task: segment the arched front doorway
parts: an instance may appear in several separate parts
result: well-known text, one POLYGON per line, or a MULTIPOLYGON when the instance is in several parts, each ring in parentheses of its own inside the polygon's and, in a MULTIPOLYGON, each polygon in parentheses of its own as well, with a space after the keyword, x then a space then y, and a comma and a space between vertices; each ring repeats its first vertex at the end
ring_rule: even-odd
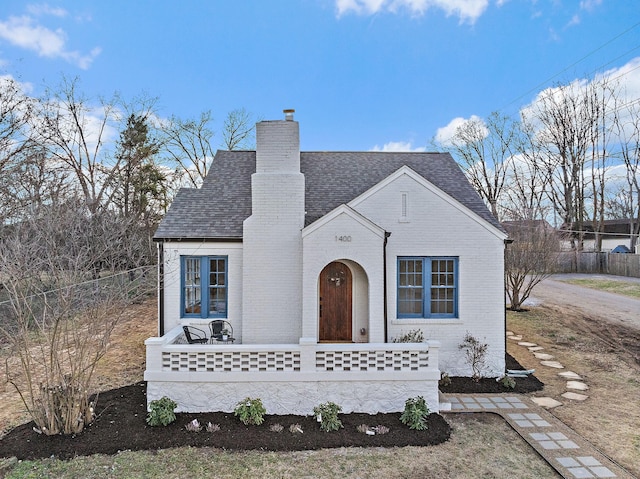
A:
POLYGON ((332 262, 325 267, 320 274, 319 296, 319 341, 332 342, 352 342, 352 274, 350 268, 342 262, 332 262))

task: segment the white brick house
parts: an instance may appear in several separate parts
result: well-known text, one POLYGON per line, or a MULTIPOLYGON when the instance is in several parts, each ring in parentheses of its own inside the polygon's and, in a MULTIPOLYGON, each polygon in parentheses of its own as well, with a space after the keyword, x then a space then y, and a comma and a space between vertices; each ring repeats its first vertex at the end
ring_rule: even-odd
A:
POLYGON ((231 410, 242 397, 261 397, 269 413, 310 414, 315 405, 332 399, 347 412, 401 411, 407 398, 422 394, 433 411, 439 410, 437 384, 441 370, 452 375, 471 375, 471 370, 458 346, 467 332, 489 345, 487 376, 497 377, 505 371, 504 242, 507 236, 448 153, 299 152, 299 127, 290 113, 285 120, 257 123, 257 151, 218 151, 201 189, 181 189, 155 236, 160 252, 159 337, 146 340, 148 401, 167 395, 178 402, 181 411, 231 410), (222 318, 233 326, 235 343, 184 344, 182 327, 189 324, 208 332, 209 321, 222 318), (393 343, 393 338, 418 328, 424 333, 425 343, 393 343))

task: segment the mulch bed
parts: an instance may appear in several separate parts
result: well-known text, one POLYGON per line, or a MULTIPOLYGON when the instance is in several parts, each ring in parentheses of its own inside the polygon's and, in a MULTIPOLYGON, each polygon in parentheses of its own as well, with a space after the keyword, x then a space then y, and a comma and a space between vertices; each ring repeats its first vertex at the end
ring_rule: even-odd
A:
MULTIPOLYGON (((320 431, 318 423, 311 416, 267 415, 262 426, 245 426, 231 413, 177 413, 177 421, 165 427, 151 427, 146 424, 146 384, 142 382, 101 393, 99 397, 96 421, 76 436, 48 436, 36 433, 32 422, 14 428, 0 440, 0 457, 16 457, 20 459, 37 459, 51 457, 66 459, 99 453, 112 454, 125 450, 153 450, 184 446, 205 446, 231 450, 262 450, 279 451, 308 450, 339 447, 368 447, 423 446, 440 444, 450 438, 451 428, 441 415, 435 414, 429 416, 428 429, 424 431, 411 430, 400 422, 399 413, 369 415, 356 413, 339 415, 344 427, 338 431, 328 433, 320 431), (216 432, 188 432, 184 426, 196 418, 203 426, 208 423, 219 424, 220 430, 216 432), (357 427, 363 423, 371 427, 381 425, 389 428, 389 433, 370 436, 358 431, 357 427), (293 424, 299 424, 304 432, 300 434, 290 433, 289 426, 293 424), (281 433, 271 431, 270 426, 277 423, 285 427, 281 433)), ((492 379, 475 382, 467 378, 452 378, 452 382, 444 392, 472 393, 483 392, 509 392, 492 379)), ((516 380, 516 392, 527 392, 542 388, 542 384, 534 377, 516 380)), ((519 364, 511 362, 510 369, 520 369, 519 364)))
MULTIPOLYGON (((505 389, 505 387, 494 379, 490 378, 482 378, 477 382, 465 377, 450 377, 451 382, 447 385, 440 385, 440 390, 444 393, 467 393, 471 394, 482 393, 500 393, 511 392, 523 394, 541 390, 545 385, 534 376, 531 375, 525 378, 515 378, 515 389, 505 389)), ((524 369, 511 355, 506 354, 506 369, 519 370, 524 369)))

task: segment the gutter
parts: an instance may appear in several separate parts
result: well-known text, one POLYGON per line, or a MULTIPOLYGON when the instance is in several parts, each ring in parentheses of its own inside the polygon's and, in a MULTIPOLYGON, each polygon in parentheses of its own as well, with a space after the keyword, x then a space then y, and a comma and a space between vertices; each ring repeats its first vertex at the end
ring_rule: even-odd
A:
MULTIPOLYGON (((503 335, 504 339, 504 343, 505 361, 506 359, 507 349, 508 343, 506 335, 507 327, 506 293, 507 287, 506 269, 504 270, 503 287, 503 291, 504 321, 503 319, 504 328, 503 335)), ((514 240, 509 238, 505 238, 504 243, 505 247, 503 257, 503 262, 506 267, 506 253, 508 245, 513 244, 514 240)), ((505 366, 505 372, 506 370, 506 364, 505 366)))
POLYGON ((153 241, 158 243, 165 242, 169 242, 173 241, 178 242, 186 241, 193 242, 241 242, 243 241, 242 237, 183 237, 154 237, 153 241))

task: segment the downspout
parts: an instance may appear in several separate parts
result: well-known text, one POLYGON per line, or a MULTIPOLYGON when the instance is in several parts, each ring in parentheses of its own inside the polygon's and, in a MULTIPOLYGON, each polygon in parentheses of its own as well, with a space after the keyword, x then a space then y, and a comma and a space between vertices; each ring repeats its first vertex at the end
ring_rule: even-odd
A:
POLYGON ((162 337, 164 334, 164 246, 163 248, 164 242, 160 241, 158 244, 158 327, 159 337, 162 337))
MULTIPOLYGON (((507 238, 504 241, 505 248, 503 253, 504 273, 503 272, 504 277, 503 281, 504 283, 503 296, 504 306, 503 311, 504 309, 504 329, 503 334, 504 342, 505 360, 506 362, 507 347, 508 343, 506 335, 507 327, 507 315, 506 300, 507 296, 506 291, 507 287, 506 266, 506 254, 508 245, 512 244, 515 240, 507 238)), ((506 364, 504 373, 506 374, 506 364)))
POLYGON ((389 232, 385 231, 383 246, 383 305, 384 309, 383 313, 384 323, 384 337, 385 343, 388 342, 388 316, 387 309, 388 305, 387 292, 387 247, 388 239, 392 234, 389 232))

